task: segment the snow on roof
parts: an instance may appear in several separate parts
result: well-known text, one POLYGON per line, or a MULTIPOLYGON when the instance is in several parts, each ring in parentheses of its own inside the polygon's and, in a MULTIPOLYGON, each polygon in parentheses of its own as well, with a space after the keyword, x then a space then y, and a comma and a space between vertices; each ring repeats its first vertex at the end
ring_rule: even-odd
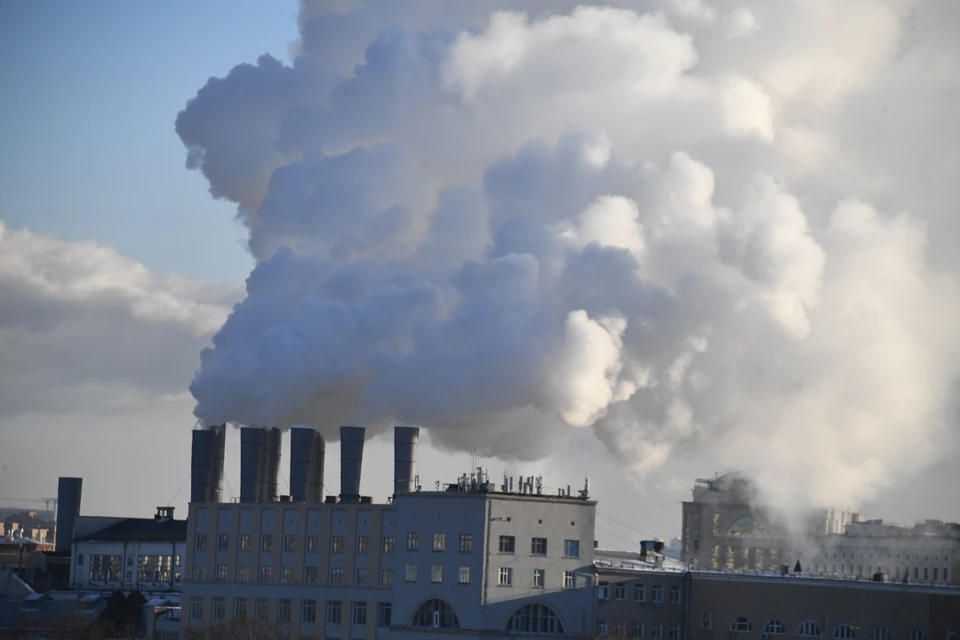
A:
POLYGON ((594 564, 596 568, 626 571, 651 571, 684 572, 688 570, 688 566, 679 560, 658 554, 656 555, 651 554, 648 559, 641 558, 640 553, 629 551, 605 550, 594 550, 594 564))

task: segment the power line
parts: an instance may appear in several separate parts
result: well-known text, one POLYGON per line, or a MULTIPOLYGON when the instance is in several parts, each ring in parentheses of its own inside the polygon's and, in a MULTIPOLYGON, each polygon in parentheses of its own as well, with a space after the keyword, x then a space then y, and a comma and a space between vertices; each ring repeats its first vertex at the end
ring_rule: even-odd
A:
POLYGON ((648 532, 641 531, 616 519, 599 512, 596 514, 608 520, 644 537, 649 539, 655 537, 648 532))

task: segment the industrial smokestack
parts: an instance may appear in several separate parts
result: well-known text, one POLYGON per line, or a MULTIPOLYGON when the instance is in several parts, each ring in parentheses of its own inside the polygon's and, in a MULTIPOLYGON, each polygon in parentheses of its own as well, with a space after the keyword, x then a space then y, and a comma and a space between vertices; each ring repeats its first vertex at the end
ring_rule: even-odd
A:
POLYGON ((82 492, 82 478, 68 477, 60 477, 58 484, 58 495, 56 521, 55 551, 70 551, 72 542, 76 518, 79 517, 82 492))
POLYGON ((225 426, 222 425, 206 429, 192 431, 191 474, 191 502, 196 503, 219 502, 221 493, 225 450, 225 426))
POLYGON ((341 489, 340 498, 341 502, 359 502, 360 496, 360 485, 363 449, 365 434, 365 429, 361 427, 340 426, 341 448, 341 489))
POLYGON ((296 426, 291 429, 290 448, 290 493, 294 501, 321 502, 322 496, 325 447, 323 438, 314 428, 306 426, 296 426))
POLYGON ((281 458, 282 440, 282 432, 277 428, 273 428, 268 430, 269 437, 268 441, 269 451, 267 459, 266 490, 264 500, 270 502, 278 501, 278 481, 281 458))
POLYGON ((262 427, 244 427, 240 428, 241 436, 241 463, 240 502, 258 502, 262 501, 261 485, 267 437, 267 432, 262 427))
POLYGON ((414 481, 416 470, 416 459, 419 436, 419 427, 396 426, 394 430, 395 459, 394 492, 395 496, 414 491, 414 481))

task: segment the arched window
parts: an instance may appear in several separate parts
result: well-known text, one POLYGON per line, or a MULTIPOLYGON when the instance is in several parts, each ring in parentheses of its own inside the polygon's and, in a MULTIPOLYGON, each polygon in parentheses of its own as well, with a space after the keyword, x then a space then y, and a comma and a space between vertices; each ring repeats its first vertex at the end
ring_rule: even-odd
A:
POLYGON ((781 621, 776 619, 771 619, 765 624, 763 632, 766 635, 781 635, 786 633, 785 628, 781 621))
POLYGON ((834 640, 854 640, 855 636, 854 629, 848 624, 844 623, 837 626, 833 634, 834 640))
POLYGON ((752 626, 748 619, 744 617, 740 616, 733 620, 730 626, 730 632, 748 632, 752 631, 752 626))
POLYGON ((926 634, 918 629, 912 629, 908 635, 908 640, 926 640, 926 634))
POLYGON ((818 626, 815 622, 807 620, 798 625, 797 632, 797 636, 808 638, 819 638, 821 634, 818 626))
POLYGON ((890 635, 889 630, 883 627, 879 626, 873 629, 871 635, 871 640, 890 640, 890 635))
POLYGON ((544 604, 529 604, 522 607, 513 614, 507 628, 507 632, 527 634, 565 634, 564 625, 554 610, 544 604))
POLYGON ((433 598, 426 601, 418 607, 413 616, 411 622, 411 627, 426 628, 432 628, 455 629, 459 629, 459 621, 455 612, 449 604, 442 600, 437 598, 433 598))

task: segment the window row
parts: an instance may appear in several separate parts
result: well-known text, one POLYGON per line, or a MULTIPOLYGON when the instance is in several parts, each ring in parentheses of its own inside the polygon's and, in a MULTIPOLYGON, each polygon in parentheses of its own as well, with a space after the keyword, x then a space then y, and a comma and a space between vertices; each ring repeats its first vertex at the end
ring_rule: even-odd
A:
MULTIPOLYGON (((821 630, 816 621, 808 620, 797 624, 795 637, 818 639, 822 638, 821 630)), ((858 636, 858 629, 846 623, 840 623, 834 629, 832 635, 833 640, 855 640, 858 636)), ((787 634, 787 627, 779 619, 771 619, 764 624, 762 632, 764 636, 778 636, 787 634)), ((729 629, 730 633, 749 633, 753 631, 753 624, 745 617, 741 616, 734 619, 730 624, 729 629)), ((871 640, 890 640, 889 630, 880 626, 872 628, 870 636, 871 640)), ((701 614, 700 627, 701 632, 713 632, 713 615, 709 613, 701 614)), ((926 634, 919 630, 913 628, 908 634, 906 640, 926 640, 926 634)))
MULTIPOLYGON (((134 575, 134 565, 136 561, 136 577, 139 582, 170 582, 172 575, 175 582, 179 582, 181 578, 181 555, 145 555, 135 556, 131 555, 126 557, 126 573, 123 569, 123 556, 116 554, 91 554, 89 557, 88 580, 92 581, 115 582, 121 581, 121 575, 126 582, 132 582, 134 575)), ((79 553, 76 560, 77 568, 77 575, 81 575, 84 562, 84 554, 79 553)))
MULTIPOLYGON (((304 624, 316 624, 318 620, 318 600, 302 600, 300 604, 300 621, 304 624)), ((351 624, 364 627, 368 622, 368 606, 366 602, 353 602, 349 611, 351 624)), ((343 620, 343 610, 342 601, 327 601, 325 615, 321 620, 329 624, 341 624, 343 620)), ((269 621, 271 617, 271 601, 267 598, 254 598, 253 620, 269 621)), ((292 600, 280 598, 275 603, 275 621, 281 623, 290 622, 292 617, 292 600)), ((210 620, 221 621, 226 618, 226 597, 216 596, 210 599, 210 620)), ((391 603, 377 603, 376 612, 376 623, 378 627, 387 627, 391 626, 392 608, 391 603)), ((200 596, 192 596, 190 602, 190 618, 198 622, 204 619, 204 598, 200 596)), ((238 597, 233 599, 233 618, 239 620, 248 619, 247 605, 249 599, 238 597)))
MULTIPOLYGON (((612 633, 608 621, 599 619, 597 627, 597 635, 603 637, 613 636, 621 638, 631 637, 641 639, 645 638, 645 633, 646 629, 644 624, 633 624, 632 629, 628 628, 628 624, 624 622, 618 623, 612 633)), ((664 640, 664 628, 662 624, 652 625, 649 628, 651 640, 664 640)), ((680 625, 673 625, 668 628, 668 640, 680 640, 681 630, 680 625)))
MULTIPOLYGON (((498 576, 498 586, 515 586, 514 579, 515 570, 511 567, 499 567, 498 576)), ((545 588, 547 585, 546 569, 533 569, 529 586, 533 588, 545 588)), ((571 589, 576 588, 576 574, 572 571, 563 571, 561 584, 563 589, 571 589)))
MULTIPOLYGON (((646 602, 648 597, 645 583, 634 583, 632 587, 632 599, 637 602, 646 602)), ((628 600, 629 583, 621 582, 613 585, 613 597, 617 600, 628 600)), ((660 604, 664 602, 664 585, 652 585, 650 601, 655 604, 660 604)), ((598 600, 611 600, 611 585, 607 582, 600 582, 598 586, 598 600)), ((669 591, 669 604, 681 604, 682 600, 681 586, 670 586, 669 591)))
MULTIPOLYGON (((516 554, 516 536, 500 535, 498 542, 498 551, 502 554, 516 554)), ((539 556, 546 556, 548 553, 548 542, 547 538, 537 537, 532 537, 530 545, 530 555, 539 556)), ((579 558, 579 540, 570 540, 568 539, 563 541, 563 558, 579 558)))

